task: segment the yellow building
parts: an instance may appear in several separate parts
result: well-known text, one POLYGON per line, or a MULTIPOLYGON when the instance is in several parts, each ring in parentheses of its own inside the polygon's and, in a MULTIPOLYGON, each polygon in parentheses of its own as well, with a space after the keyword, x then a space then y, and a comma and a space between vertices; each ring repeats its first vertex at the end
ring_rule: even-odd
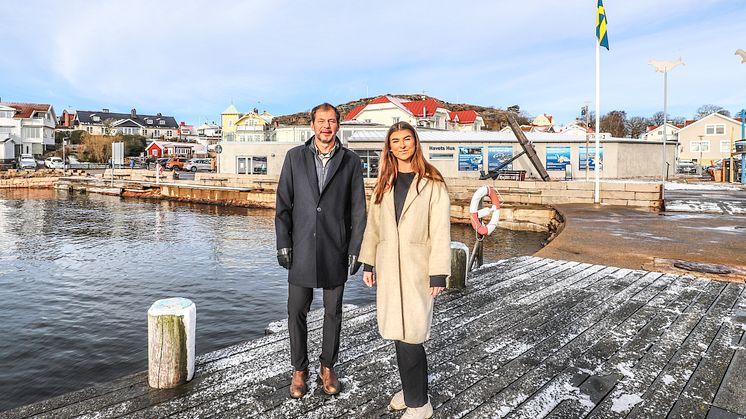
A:
POLYGON ((260 115, 256 110, 246 113, 240 113, 235 106, 232 104, 221 113, 221 122, 223 127, 222 134, 223 141, 236 142, 251 142, 266 141, 266 133, 274 116, 265 111, 260 115))

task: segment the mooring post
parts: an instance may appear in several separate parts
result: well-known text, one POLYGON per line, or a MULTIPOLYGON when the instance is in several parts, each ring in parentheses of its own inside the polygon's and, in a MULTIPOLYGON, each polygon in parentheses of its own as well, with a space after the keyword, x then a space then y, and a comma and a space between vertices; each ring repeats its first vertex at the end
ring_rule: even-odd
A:
POLYGON ((191 300, 184 298, 169 298, 156 301, 148 310, 148 331, 149 385, 154 388, 172 388, 190 381, 194 374, 195 346, 196 314, 196 306, 191 300))
POLYGON ((451 244, 451 274, 447 281, 447 288, 452 289, 463 289, 466 287, 467 265, 468 256, 469 252, 468 248, 464 243, 452 241, 451 244))

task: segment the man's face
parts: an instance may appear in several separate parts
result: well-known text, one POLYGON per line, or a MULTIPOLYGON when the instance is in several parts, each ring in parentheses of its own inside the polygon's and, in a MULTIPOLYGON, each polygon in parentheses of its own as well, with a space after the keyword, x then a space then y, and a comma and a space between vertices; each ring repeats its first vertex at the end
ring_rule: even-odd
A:
POLYGON ((317 140, 318 140, 325 144, 333 142, 339 127, 335 111, 331 109, 325 110, 326 109, 321 109, 316 112, 313 122, 311 120, 311 127, 313 130, 317 140))

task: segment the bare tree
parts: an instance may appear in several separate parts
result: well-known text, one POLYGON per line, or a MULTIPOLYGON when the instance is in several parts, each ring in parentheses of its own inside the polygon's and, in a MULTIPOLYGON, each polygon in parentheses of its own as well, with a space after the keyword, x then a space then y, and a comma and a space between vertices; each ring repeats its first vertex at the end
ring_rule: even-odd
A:
POLYGON ((694 114, 694 119, 698 120, 709 115, 713 113, 718 113, 722 115, 730 117, 730 112, 718 105, 708 104, 700 106, 697 110, 695 116, 694 114))
POLYGON ((626 120, 625 127, 625 132, 632 138, 639 138, 647 132, 647 127, 652 123, 651 119, 644 117, 638 116, 634 116, 626 120))
POLYGON ((626 112, 615 110, 608 113, 600 118, 600 132, 605 132, 610 133, 614 137, 622 138, 626 136, 626 112))

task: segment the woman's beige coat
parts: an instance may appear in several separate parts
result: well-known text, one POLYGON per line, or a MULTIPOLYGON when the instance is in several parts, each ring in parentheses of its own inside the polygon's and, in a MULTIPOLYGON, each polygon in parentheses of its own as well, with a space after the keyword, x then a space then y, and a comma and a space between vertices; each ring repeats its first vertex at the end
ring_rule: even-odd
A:
POLYGON ((414 179, 407 194, 398 225, 396 221, 393 188, 385 194, 380 204, 375 204, 372 196, 359 261, 375 266, 377 283, 377 319, 380 333, 384 339, 397 340, 412 344, 422 343, 429 338, 433 307, 433 298, 430 294, 430 275, 450 275, 451 258, 450 243, 450 203, 448 193, 444 183, 423 178, 419 183, 414 179))

